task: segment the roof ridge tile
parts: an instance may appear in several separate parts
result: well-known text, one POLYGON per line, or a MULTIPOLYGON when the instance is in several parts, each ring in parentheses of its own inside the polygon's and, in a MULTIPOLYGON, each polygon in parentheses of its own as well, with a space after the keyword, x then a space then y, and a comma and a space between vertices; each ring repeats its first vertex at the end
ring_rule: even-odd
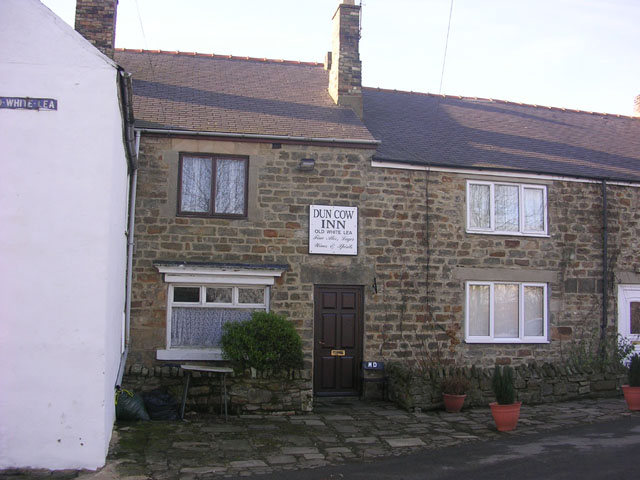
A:
POLYGON ((261 62, 266 63, 273 63, 310 66, 324 67, 324 63, 320 62, 278 59, 272 59, 264 57, 260 58, 256 57, 227 55, 211 53, 193 52, 174 51, 158 50, 134 49, 118 47, 114 51, 125 53, 146 53, 172 55, 179 55, 201 57, 237 60, 261 62))
POLYGON ((626 118, 634 119, 639 118, 631 115, 626 115, 574 109, 563 107, 548 106, 505 100, 489 98, 466 96, 457 95, 437 94, 426 92, 418 92, 402 90, 381 88, 379 87, 363 87, 363 90, 374 90, 386 92, 433 97, 447 98, 451 98, 470 101, 489 102, 510 105, 516 105, 526 107, 531 107, 539 109, 545 109, 557 111, 585 114, 607 117, 626 118))

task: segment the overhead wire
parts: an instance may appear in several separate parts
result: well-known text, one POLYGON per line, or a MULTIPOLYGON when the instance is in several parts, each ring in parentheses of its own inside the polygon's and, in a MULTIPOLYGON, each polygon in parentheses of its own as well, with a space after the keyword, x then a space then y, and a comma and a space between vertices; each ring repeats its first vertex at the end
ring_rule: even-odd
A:
POLYGON ((439 87, 438 94, 442 94, 442 88, 445 68, 449 39, 453 7, 453 0, 451 0, 450 5, 449 17, 448 22, 446 38, 445 42, 445 46, 442 65, 440 83, 439 87))

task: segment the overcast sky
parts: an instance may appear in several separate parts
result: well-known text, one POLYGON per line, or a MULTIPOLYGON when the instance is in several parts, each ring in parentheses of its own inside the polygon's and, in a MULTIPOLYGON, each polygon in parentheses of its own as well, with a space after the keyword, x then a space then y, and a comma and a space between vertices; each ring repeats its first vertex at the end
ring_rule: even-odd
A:
MULTIPOLYGON (((542 105, 627 115, 632 115, 634 97, 640 93, 640 0, 454 0, 442 89, 443 94, 490 98, 542 105)), ((321 62, 330 46, 331 19, 339 0, 119 0, 116 47, 174 50, 321 62)), ((361 57, 364 86, 439 93, 451 0, 363 0, 361 57)), ((75 0, 43 0, 55 12, 73 26, 75 0)))

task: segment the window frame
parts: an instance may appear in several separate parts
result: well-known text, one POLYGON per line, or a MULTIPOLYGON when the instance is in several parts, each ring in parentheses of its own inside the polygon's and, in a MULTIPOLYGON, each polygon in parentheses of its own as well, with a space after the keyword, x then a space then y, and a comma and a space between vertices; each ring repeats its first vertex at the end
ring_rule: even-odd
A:
POLYGON ((465 284, 465 343, 517 344, 549 343, 548 333, 549 329, 548 294, 548 283, 532 282, 496 281, 467 281, 465 284), (519 337, 495 337, 495 320, 494 316, 495 308, 495 298, 494 293, 495 285, 518 285, 518 327, 519 337), (485 286, 489 287, 489 336, 474 336, 470 335, 470 304, 469 300, 470 292, 470 286, 474 285, 485 286), (534 287, 543 288, 543 310, 543 332, 541 336, 526 336, 525 331, 524 304, 525 300, 524 291, 526 287, 534 287))
POLYGON ((248 156, 201 153, 180 152, 179 157, 176 214, 178 216, 192 217, 219 218, 238 219, 247 218, 248 214, 249 160, 248 156), (245 172, 244 181, 244 195, 243 214, 221 213, 215 213, 215 204, 217 169, 217 161, 226 159, 237 160, 243 160, 245 172), (182 210, 182 187, 183 165, 185 157, 190 158, 201 158, 210 159, 212 176, 211 178, 210 193, 209 212, 194 212, 182 210))
POLYGON ((467 233, 476 233, 494 235, 528 236, 541 237, 548 237, 548 210, 547 185, 504 182, 498 181, 467 180, 466 185, 466 229, 467 233), (518 231, 510 231, 496 230, 495 223, 496 212, 495 209, 495 186, 503 186, 518 187, 518 231), (471 212, 470 189, 471 185, 480 185, 489 186, 489 204, 490 224, 489 228, 477 227, 471 227, 471 212), (525 191, 528 189, 541 191, 543 200, 543 230, 539 231, 526 229, 525 222, 525 207, 524 203, 525 191))
POLYGON ((270 304, 271 288, 288 267, 287 265, 246 266, 238 265, 185 263, 177 262, 154 262, 154 265, 161 274, 166 285, 165 347, 156 350, 156 359, 161 360, 179 361, 192 360, 201 361, 216 360, 223 360, 221 347, 171 347, 171 327, 172 307, 221 308, 254 309, 263 308, 266 312, 270 311, 270 304), (233 288, 232 303, 218 303, 214 302, 206 303, 206 288, 233 288), (195 287, 200 288, 198 302, 174 302, 174 287, 195 287), (264 304, 249 303, 239 303, 239 290, 244 289, 255 289, 263 288, 265 293, 264 304))
POLYGON ((172 311, 174 307, 200 308, 209 309, 223 308, 226 309, 249 309, 269 311, 270 286, 264 285, 248 285, 226 284, 202 284, 172 283, 168 285, 168 297, 166 319, 166 340, 167 350, 181 350, 185 351, 194 350, 215 350, 220 349, 215 347, 184 347, 172 346, 171 340, 172 324, 172 311), (207 288, 232 288, 232 303, 207 302, 206 297, 206 292, 207 288), (239 289, 264 289, 264 294, 263 303, 255 304, 245 304, 239 302, 239 289), (200 289, 199 302, 178 302, 174 301, 174 292, 176 288, 193 288, 197 287, 200 289))

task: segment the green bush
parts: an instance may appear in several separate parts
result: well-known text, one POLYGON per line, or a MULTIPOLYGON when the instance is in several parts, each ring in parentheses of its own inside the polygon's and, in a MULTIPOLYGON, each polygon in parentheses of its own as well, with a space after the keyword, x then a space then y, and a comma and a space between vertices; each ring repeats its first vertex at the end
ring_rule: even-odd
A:
POLYGON ((509 366, 501 367, 496 365, 493 376, 492 383, 492 387, 498 404, 506 405, 515 403, 515 394, 513 373, 513 369, 509 366))
POLYGON ((629 386, 634 387, 640 387, 640 354, 634 354, 630 359, 628 375, 629 386))
POLYGON ((224 358, 244 369, 252 367, 259 371, 269 371, 276 373, 285 370, 302 368, 303 363, 302 342, 293 325, 285 317, 272 313, 259 311, 253 313, 251 319, 245 322, 231 323, 224 324, 221 345, 224 358))

